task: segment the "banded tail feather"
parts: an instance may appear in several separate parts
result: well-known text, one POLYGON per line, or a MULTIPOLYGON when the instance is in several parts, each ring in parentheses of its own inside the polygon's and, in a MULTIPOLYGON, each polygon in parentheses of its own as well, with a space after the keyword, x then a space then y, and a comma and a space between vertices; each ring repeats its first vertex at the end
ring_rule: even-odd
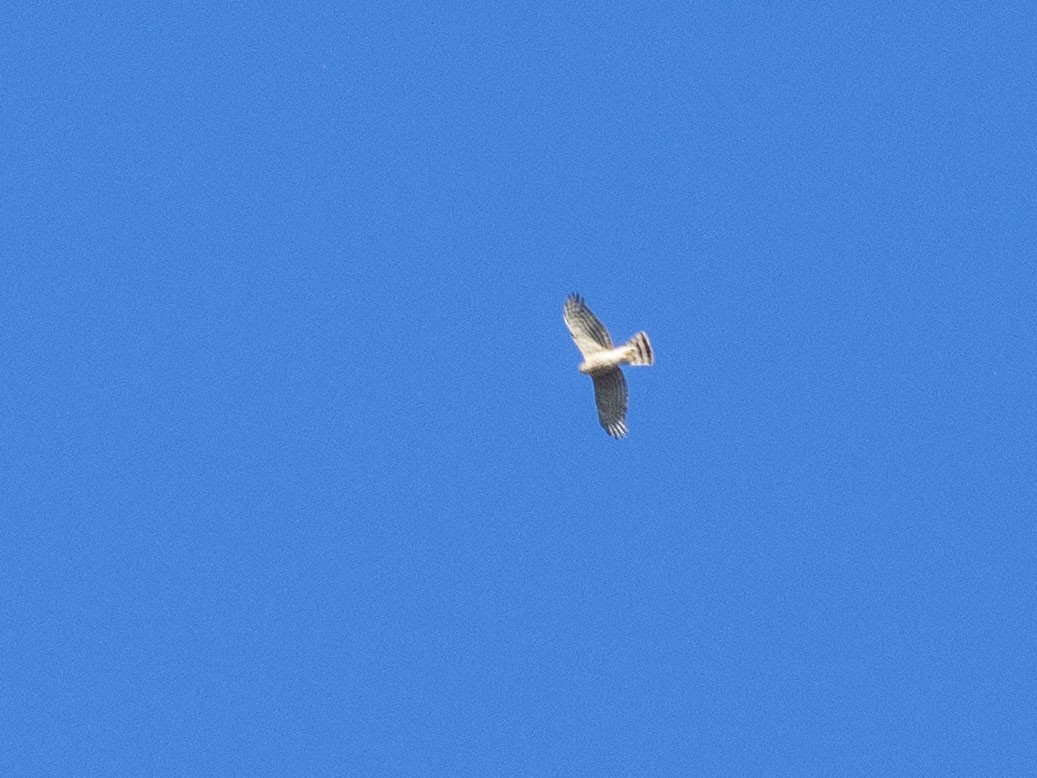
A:
POLYGON ((628 354, 627 363, 633 365, 652 365, 654 361, 654 357, 650 343, 646 332, 641 331, 636 334, 625 344, 629 349, 628 354))

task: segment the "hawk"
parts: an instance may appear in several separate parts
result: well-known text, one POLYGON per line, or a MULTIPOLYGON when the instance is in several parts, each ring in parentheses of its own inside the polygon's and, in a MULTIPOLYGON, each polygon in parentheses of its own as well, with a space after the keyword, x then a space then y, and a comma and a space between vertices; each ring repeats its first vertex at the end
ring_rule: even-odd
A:
POLYGON ((654 361, 653 354, 647 334, 642 330, 621 346, 613 347, 611 339, 605 327, 590 310, 579 295, 572 294, 566 299, 563 309, 563 318, 577 347, 583 356, 583 360, 579 367, 580 372, 591 376, 594 385, 595 397, 600 424, 611 437, 622 438, 628 433, 625 418, 627 406, 627 388, 624 375, 618 365, 651 365, 654 361))

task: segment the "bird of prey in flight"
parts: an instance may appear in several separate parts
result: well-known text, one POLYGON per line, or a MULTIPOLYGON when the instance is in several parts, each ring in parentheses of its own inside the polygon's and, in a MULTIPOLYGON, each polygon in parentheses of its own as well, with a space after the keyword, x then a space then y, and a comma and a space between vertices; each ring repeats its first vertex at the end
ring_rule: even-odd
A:
POLYGON ((571 334, 573 340, 583 357, 579 371, 592 377, 600 424, 611 437, 622 438, 628 433, 625 418, 627 407, 627 388, 624 375, 619 366, 624 364, 635 365, 652 365, 654 358, 649 339, 644 331, 639 332, 622 345, 614 348, 608 332, 579 295, 572 294, 566 299, 563 310, 563 318, 571 334))

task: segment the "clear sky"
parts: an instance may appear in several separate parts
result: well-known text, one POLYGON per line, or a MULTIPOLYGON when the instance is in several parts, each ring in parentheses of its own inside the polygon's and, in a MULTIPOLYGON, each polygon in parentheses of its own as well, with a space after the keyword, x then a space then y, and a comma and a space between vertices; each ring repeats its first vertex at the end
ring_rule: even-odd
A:
POLYGON ((1031 4, 493 3, 77 3, 12 3, 3 11, 0 308, 0 608, 0 773, 14 774, 340 775, 1031 775, 1037 772, 1037 268, 1037 12, 1031 4), (578 291, 618 339, 646 329, 657 365, 628 369, 630 438, 615 442, 603 432, 560 311, 566 294, 578 291))

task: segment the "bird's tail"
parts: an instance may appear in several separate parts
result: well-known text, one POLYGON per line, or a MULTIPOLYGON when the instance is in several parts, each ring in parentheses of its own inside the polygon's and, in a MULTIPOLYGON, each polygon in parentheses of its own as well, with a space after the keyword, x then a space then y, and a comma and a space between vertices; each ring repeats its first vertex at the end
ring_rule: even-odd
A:
POLYGON ((643 331, 636 333, 625 345, 628 349, 628 354, 626 362, 631 365, 652 365, 654 361, 654 357, 650 343, 647 334, 643 331))

